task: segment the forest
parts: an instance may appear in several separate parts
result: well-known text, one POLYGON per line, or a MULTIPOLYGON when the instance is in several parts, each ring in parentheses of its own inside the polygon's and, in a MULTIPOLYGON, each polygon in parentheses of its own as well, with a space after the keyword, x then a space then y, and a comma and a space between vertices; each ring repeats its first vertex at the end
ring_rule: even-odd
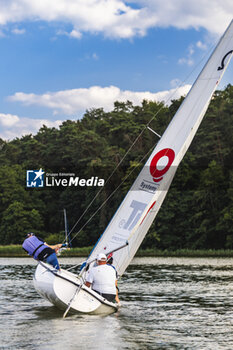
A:
MULTIPOLYGON (((2 245, 21 244, 27 232, 33 232, 47 241, 56 243, 64 239, 64 228, 63 209, 66 208, 69 228, 73 228, 71 235, 73 247, 83 247, 93 245, 102 233, 130 187, 159 138, 147 128, 141 133, 151 119, 150 127, 161 136, 184 98, 172 101, 170 106, 150 101, 143 101, 141 106, 135 106, 129 101, 125 103, 115 102, 113 110, 109 112, 99 109, 88 110, 81 119, 64 121, 59 129, 43 126, 36 135, 27 135, 10 141, 0 140, 0 237, 2 245), (43 169, 47 173, 73 173, 80 178, 88 179, 93 176, 106 180, 103 187, 94 186, 26 188, 26 171, 43 169)), ((216 91, 202 123, 189 149, 179 167, 166 198, 154 222, 142 244, 142 248, 152 247, 163 250, 188 249, 233 249, 233 86, 229 85, 223 90, 216 91)))

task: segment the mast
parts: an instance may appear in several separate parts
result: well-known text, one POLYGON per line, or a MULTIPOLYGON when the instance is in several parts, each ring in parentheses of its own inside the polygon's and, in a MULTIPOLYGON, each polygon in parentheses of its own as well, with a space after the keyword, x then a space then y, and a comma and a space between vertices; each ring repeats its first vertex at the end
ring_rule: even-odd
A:
POLYGON ((67 244, 67 220, 66 213, 66 209, 63 209, 64 215, 64 220, 65 234, 65 240, 67 244))
POLYGON ((191 89, 170 123, 136 180, 90 255, 88 261, 96 257, 98 253, 110 251, 128 241, 128 247, 114 253, 113 258, 113 263, 117 270, 119 275, 122 275, 135 254, 152 223, 160 208, 175 174, 178 166, 185 154, 206 112, 212 96, 218 85, 230 61, 233 51, 233 21, 232 21, 219 42, 191 89))
POLYGON ((70 236, 68 228, 67 217, 66 213, 66 209, 65 208, 63 209, 64 215, 64 220, 65 236, 65 242, 69 248, 70 246, 71 248, 70 236))

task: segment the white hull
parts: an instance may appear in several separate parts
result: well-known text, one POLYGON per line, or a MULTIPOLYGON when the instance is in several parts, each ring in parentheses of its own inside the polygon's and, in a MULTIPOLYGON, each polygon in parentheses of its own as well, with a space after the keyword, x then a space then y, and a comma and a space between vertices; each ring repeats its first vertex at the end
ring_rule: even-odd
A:
POLYGON ((39 263, 36 269, 33 280, 35 288, 41 296, 62 310, 66 310, 72 298, 70 312, 73 313, 98 314, 110 314, 116 312, 118 308, 116 304, 108 301, 100 295, 84 285, 80 286, 82 282, 78 276, 68 271, 61 269, 61 271, 57 271, 47 264, 43 263, 39 263))

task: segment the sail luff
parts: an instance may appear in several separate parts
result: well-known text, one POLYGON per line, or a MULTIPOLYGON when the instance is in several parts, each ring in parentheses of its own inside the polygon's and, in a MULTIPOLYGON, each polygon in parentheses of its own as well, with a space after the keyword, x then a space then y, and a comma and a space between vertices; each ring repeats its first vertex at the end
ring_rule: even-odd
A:
POLYGON ((96 256, 99 252, 108 251, 127 240, 129 240, 128 252, 123 250, 114 254, 114 262, 119 274, 123 273, 133 257, 155 217, 165 197, 180 162, 184 156, 205 114, 212 96, 222 77, 229 63, 233 50, 233 21, 231 23, 196 80, 191 89, 170 123, 127 195, 103 234, 88 260, 96 256))

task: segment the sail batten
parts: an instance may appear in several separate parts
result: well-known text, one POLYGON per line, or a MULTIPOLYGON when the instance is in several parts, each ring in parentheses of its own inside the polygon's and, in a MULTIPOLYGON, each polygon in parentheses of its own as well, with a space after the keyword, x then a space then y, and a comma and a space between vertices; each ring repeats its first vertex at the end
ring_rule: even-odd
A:
POLYGON ((120 206, 101 237, 88 259, 89 261, 96 257, 98 253, 110 251, 121 245, 126 241, 130 241, 128 247, 114 253, 113 256, 113 263, 120 276, 124 272, 140 245, 152 223, 160 208, 175 174, 178 166, 185 154, 205 114, 214 92, 220 81, 230 61, 233 51, 233 21, 231 23, 204 67, 161 138, 120 206))

